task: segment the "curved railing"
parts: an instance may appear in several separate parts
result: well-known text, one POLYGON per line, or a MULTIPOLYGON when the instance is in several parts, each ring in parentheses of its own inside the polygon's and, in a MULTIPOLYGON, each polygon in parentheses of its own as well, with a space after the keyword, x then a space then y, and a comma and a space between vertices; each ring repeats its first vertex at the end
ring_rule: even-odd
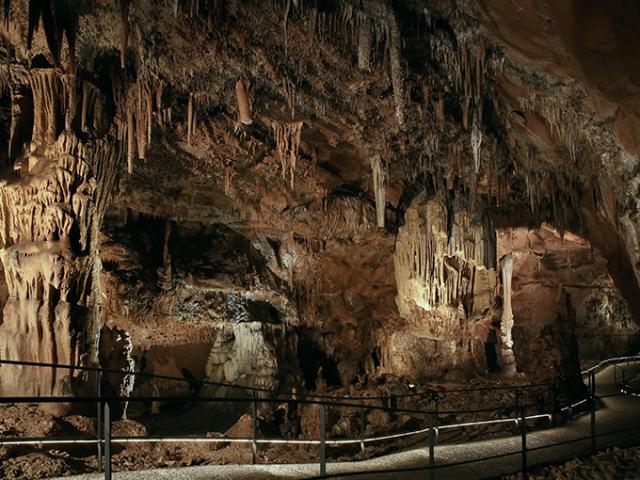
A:
MULTIPOLYGON (((429 395, 436 397, 436 408, 428 410, 364 404, 369 400, 383 400, 388 401, 389 397, 344 397, 325 395, 300 395, 282 398, 278 392, 272 390, 224 383, 203 381, 202 385, 222 386, 250 393, 252 397, 180 397, 172 396, 132 397, 110 396, 80 397, 0 397, 0 404, 35 403, 93 403, 98 405, 98 420, 100 428, 96 437, 17 438, 0 439, 0 445, 97 444, 99 460, 104 456, 105 478, 111 479, 110 451, 113 444, 178 442, 183 443, 229 443, 251 444, 256 459, 258 446, 279 444, 298 445, 315 445, 320 447, 320 465, 321 477, 312 478, 332 478, 326 475, 326 448, 354 445, 359 445, 362 450, 369 444, 404 439, 411 437, 426 436, 429 450, 429 466, 417 469, 434 471, 455 464, 435 465, 434 450, 441 432, 477 426, 504 425, 518 428, 523 439, 523 448, 507 455, 523 454, 523 470, 527 471, 526 452, 535 450, 526 448, 526 436, 529 424, 536 421, 544 421, 549 425, 558 423, 563 418, 570 419, 577 408, 584 405, 592 417, 592 435, 574 441, 590 439, 595 450, 595 439, 609 434, 597 434, 595 426, 595 373, 609 366, 640 361, 640 355, 608 359, 582 372, 589 379, 590 395, 578 402, 567 403, 559 401, 554 389, 549 390, 553 396, 549 402, 527 404, 519 394, 530 388, 541 387, 553 387, 555 384, 514 385, 415 393, 394 398, 422 397, 429 395), (176 400, 195 402, 240 402, 252 404, 253 432, 252 438, 187 436, 111 437, 110 405, 127 402, 159 402, 176 400), (381 410, 393 413, 403 413, 428 417, 429 427, 411 431, 371 437, 365 437, 365 424, 362 420, 360 438, 332 439, 326 437, 326 408, 350 408, 359 409, 363 420, 365 411, 381 410), (320 409, 320 439, 258 438, 257 417, 257 405, 262 404, 280 404, 291 401, 295 405, 313 405, 320 409), (515 405, 477 409, 453 410, 438 410, 437 398, 440 393, 458 393, 510 389, 516 392, 515 405), (439 417, 446 415, 477 414, 485 413, 502 414, 507 412, 508 417, 448 424, 439 424, 439 417), (529 414, 532 408, 547 408, 546 412, 529 414), (275 398, 269 398, 265 394, 272 394, 275 398)), ((159 379, 187 382, 184 378, 90 367, 82 367, 10 360, 0 360, 0 364, 92 371, 102 374, 134 375, 159 379)), ((484 457, 473 461, 487 460, 494 457, 484 457)), ((353 474, 341 473, 337 476, 348 476, 353 474)))

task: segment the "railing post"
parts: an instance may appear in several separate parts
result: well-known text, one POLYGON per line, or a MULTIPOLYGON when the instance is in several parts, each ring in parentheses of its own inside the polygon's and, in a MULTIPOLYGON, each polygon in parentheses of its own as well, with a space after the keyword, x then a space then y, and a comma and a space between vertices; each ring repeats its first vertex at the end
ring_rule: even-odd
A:
POLYGON ((361 452, 364 453, 365 449, 365 445, 364 438, 365 440, 366 422, 366 418, 365 414, 364 401, 363 401, 360 408, 360 444, 361 452))
POLYGON ((591 425, 591 447, 592 453, 595 453, 597 449, 596 442, 596 399, 595 395, 592 395, 591 398, 590 427, 591 425))
POLYGON ((320 404, 320 475, 325 477, 326 473, 326 412, 324 404, 320 404))
POLYGON ((527 479, 528 477, 528 472, 527 449, 527 438, 526 415, 526 407, 521 405, 521 432, 522 454, 522 470, 524 478, 527 479))
POLYGON ((104 476, 105 480, 112 480, 112 469, 111 446, 111 424, 109 404, 110 403, 106 402, 104 404, 104 476))
POLYGON ((552 388, 552 423, 553 427, 559 426, 558 425, 558 388, 557 379, 555 379, 552 388))
MULTIPOLYGON (((97 449, 97 464, 99 473, 103 471, 102 441, 102 402, 98 399, 97 406, 96 433, 97 449)), ((98 398, 101 398, 101 392, 102 372, 98 371, 97 377, 97 381, 96 392, 98 398)))
POLYGON ((432 413, 429 418, 430 419, 429 424, 429 480, 435 480, 436 471, 435 470, 435 449, 436 437, 435 433, 436 423, 436 415, 432 413))
POLYGON ((255 464, 258 462, 257 447, 258 422, 257 411, 257 403, 256 394, 254 391, 253 395, 252 408, 252 425, 253 423, 252 432, 252 463, 255 464))
POLYGON ((595 395, 596 391, 596 386, 595 373, 593 370, 590 375, 591 394, 591 395, 595 395))
POLYGON ((526 407, 522 401, 521 393, 518 389, 516 392, 517 405, 519 406, 520 414, 521 445, 522 453, 522 470, 523 476, 525 480, 528 478, 527 446, 527 442, 526 419, 526 407))

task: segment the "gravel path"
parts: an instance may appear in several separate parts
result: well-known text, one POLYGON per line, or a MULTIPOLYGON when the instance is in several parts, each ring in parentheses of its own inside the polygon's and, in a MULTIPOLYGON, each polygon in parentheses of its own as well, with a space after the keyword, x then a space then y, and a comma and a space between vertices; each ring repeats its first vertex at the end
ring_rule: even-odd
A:
MULTIPOLYGON (((114 473, 113 480, 237 480, 302 479, 319 475, 319 464, 292 465, 239 465, 207 466, 114 473)), ((375 473, 380 470, 425 467, 429 461, 427 449, 415 449, 364 461, 335 463, 328 464, 328 474, 365 472, 361 475, 346 475, 335 478, 372 480, 429 479, 429 473, 423 470, 414 472, 375 473)), ((488 456, 520 451, 522 439, 518 436, 452 445, 443 445, 436 447, 435 457, 438 463, 455 463, 488 456)), ((597 413, 597 433, 601 434, 640 425, 640 398, 631 396, 620 396, 601 399, 601 407, 597 413)), ((451 480, 483 479, 514 473, 521 469, 522 459, 520 453, 510 456, 444 468, 436 470, 436 478, 451 480)), ((527 448, 534 448, 548 444, 576 439, 590 434, 590 417, 585 415, 562 427, 527 433, 527 448)), ((589 440, 529 452, 528 461, 530 466, 562 461, 590 452, 591 444, 589 440)), ((610 446, 631 446, 640 443, 640 430, 600 437, 597 441, 598 449, 610 446)), ((597 395, 617 394, 613 378, 613 367, 608 367, 596 375, 597 395)), ((97 474, 87 474, 64 478, 67 480, 100 480, 105 476, 97 474)))

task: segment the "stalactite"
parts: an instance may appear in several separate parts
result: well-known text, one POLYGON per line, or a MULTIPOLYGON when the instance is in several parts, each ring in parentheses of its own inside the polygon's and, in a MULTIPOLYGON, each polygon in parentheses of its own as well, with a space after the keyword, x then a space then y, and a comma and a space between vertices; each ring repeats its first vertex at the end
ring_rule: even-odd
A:
POLYGON ((140 159, 145 159, 147 146, 151 143, 153 119, 154 89, 154 83, 145 76, 141 76, 133 83, 119 89, 114 89, 114 100, 116 104, 116 112, 115 121, 117 128, 117 136, 120 141, 126 141, 127 149, 127 169, 129 173, 133 172, 135 155, 140 159))
POLYGON ((133 168, 135 152, 135 129, 134 114, 133 109, 129 107, 126 113, 126 120, 127 142, 127 170, 129 174, 133 174, 133 168))
POLYGON ((226 196, 230 196, 233 191, 233 179, 236 173, 231 165, 227 165, 225 168, 224 192, 226 196))
POLYGON ((163 83, 160 81, 158 81, 156 86, 155 93, 155 100, 157 116, 157 121, 160 128, 164 128, 165 113, 162 102, 163 88, 163 83))
POLYGON ((499 67, 502 63, 502 59, 489 57, 482 38, 474 31, 465 30, 457 33, 455 43, 447 36, 433 35, 430 44, 433 58, 441 63, 452 79, 455 86, 460 92, 461 109, 463 113, 462 118, 464 129, 468 128, 470 122, 476 115, 481 124, 483 117, 483 99, 482 94, 487 68, 486 63, 489 62, 489 69, 494 73, 499 72, 499 67))
POLYGON ((294 184, 295 171, 299 153, 298 152, 301 139, 301 135, 304 122, 300 121, 291 123, 284 123, 273 121, 272 123, 278 156, 280 160, 283 181, 289 175, 291 189, 294 184))
POLYGON ((283 85, 284 95, 287 101, 291 116, 292 120, 295 116, 296 94, 296 89, 295 85, 292 80, 284 76, 282 80, 283 85))
POLYGON ((128 46, 128 42, 129 30, 128 21, 130 4, 130 0, 119 0, 120 16, 120 65, 123 70, 126 66, 126 54, 128 46))
POLYGON ((436 116, 436 117, 441 124, 445 121, 445 102, 443 98, 440 98, 434 101, 434 109, 436 116))
POLYGON ((191 146, 192 142, 192 138, 194 127, 194 105, 193 107, 194 98, 192 93, 190 93, 188 102, 187 121, 187 133, 188 145, 191 146))
POLYGON ((4 21, 5 29, 9 31, 10 17, 10 12, 11 0, 3 0, 3 9, 4 21))
POLYGON ((67 131, 71 131, 73 122, 76 116, 78 108, 77 93, 77 82, 78 80, 74 74, 67 74, 62 76, 63 96, 63 100, 62 102, 64 110, 65 120, 65 128, 67 131))
POLYGON ((10 159, 14 159, 23 148, 23 144, 26 139, 28 134, 26 131, 28 126, 25 118, 28 113, 28 99, 24 94, 19 85, 10 84, 11 104, 11 120, 9 141, 8 148, 8 155, 10 159))
MULTIPOLYGON (((442 323, 431 325, 433 338, 450 333, 455 330, 455 324, 462 311, 464 317, 475 310, 481 310, 488 305, 473 303, 478 289, 495 280, 495 245, 493 227, 484 220, 472 220, 471 215, 456 202, 454 206, 447 208, 437 197, 427 200, 423 194, 405 211, 405 222, 398 232, 394 257, 398 308, 403 319, 421 318, 420 312, 435 310, 442 318, 442 323)), ((489 305, 493 300, 486 299, 489 305)))
POLYGON ((284 22, 283 20, 284 28, 284 33, 285 53, 285 58, 288 54, 288 25, 289 17, 291 6, 291 0, 285 0, 284 13, 284 22))
POLYGON ((395 12, 390 10, 387 16, 387 23, 389 35, 389 51, 391 71, 391 75, 397 119, 401 127, 405 122, 405 76, 401 61, 402 57, 401 53, 402 43, 402 39, 398 22, 395 12))
MULTIPOLYGON (((573 104, 574 98, 563 92, 556 95, 549 95, 547 96, 534 94, 529 97, 521 99, 521 108, 526 112, 532 112, 541 115, 545 120, 552 134, 559 140, 564 143, 568 151, 570 159, 575 163, 577 158, 577 146, 582 136, 580 118, 578 112, 573 104)), ((575 103, 583 103, 580 101, 575 101, 575 103)))
POLYGON ((365 19, 360 24, 358 40, 358 69, 365 72, 370 71, 371 67, 372 42, 373 40, 371 22, 367 19, 365 19))
POLYGON ((82 84, 82 93, 81 116, 81 125, 80 127, 82 132, 85 133, 87 132, 87 116, 89 107, 90 99, 89 82, 84 81, 82 84))
MULTIPOLYGON (((29 177, 29 183, 13 182, 0 185, 0 250, 9 297, 5 302, 0 333, 0 353, 1 357, 76 365, 96 362, 96 344, 91 341, 97 337, 97 324, 91 308, 96 303, 94 286, 100 225, 116 180, 118 152, 112 140, 96 140, 84 144, 72 132, 63 131, 55 140, 39 149, 39 161, 47 166, 29 177)), ((1 394, 40 395, 76 395, 74 385, 82 384, 73 372, 48 372, 40 375, 2 365, 1 394)))
POLYGON ((471 148, 473 153, 475 173, 476 175, 480 172, 481 152, 481 148, 483 139, 481 130, 478 124, 479 122, 477 116, 474 116, 474 119, 470 138, 471 144, 471 148))
POLYGON ((385 223, 386 193, 386 172, 380 155, 375 155, 371 160, 371 164, 373 179, 373 186, 375 194, 377 226, 384 229, 385 223))
POLYGON ((41 17, 48 48, 54 64, 59 66, 62 47, 62 43, 63 37, 66 37, 69 50, 69 64, 71 73, 75 71, 75 45, 77 26, 79 15, 74 3, 70 2, 53 2, 37 0, 29 0, 27 43, 27 48, 31 50, 34 34, 38 27, 41 17))
POLYGON ((31 71, 30 81, 33 94, 33 102, 34 114, 33 131, 31 145, 31 150, 34 151, 45 146, 53 143, 57 137, 59 129, 60 101, 62 90, 62 86, 59 74, 55 69, 35 69, 31 71))
POLYGON ((236 82, 236 94, 238 106, 238 112, 239 120, 242 124, 249 125, 253 123, 247 83, 241 79, 236 82))

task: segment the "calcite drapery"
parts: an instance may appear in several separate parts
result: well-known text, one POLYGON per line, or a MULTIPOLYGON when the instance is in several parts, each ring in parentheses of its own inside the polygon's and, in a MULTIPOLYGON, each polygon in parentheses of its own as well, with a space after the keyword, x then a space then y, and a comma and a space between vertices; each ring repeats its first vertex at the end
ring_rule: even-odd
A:
POLYGON ((479 310, 479 305, 490 306, 493 294, 492 289, 495 284, 495 233, 490 225, 472 221, 469 213, 462 210, 451 211, 437 198, 426 200, 422 197, 417 199, 405 213, 405 224, 398 233, 394 257, 396 281, 398 290, 397 303, 401 317, 410 318, 415 308, 427 311, 434 309, 457 310, 461 305, 468 314, 479 310), (470 304, 467 299, 474 299, 470 304))
MULTIPOLYGON (((5 358, 75 365, 95 363, 98 332, 96 274, 100 266, 97 252, 100 223, 115 182, 118 153, 114 145, 105 140, 81 141, 73 133, 65 131, 50 145, 44 137, 36 137, 43 142, 38 150, 37 161, 29 161, 33 168, 19 179, 0 182, 0 252, 9 294, 3 313, 3 321, 0 325, 0 357, 5 358)), ((7 395, 56 395, 76 393, 82 382, 76 380, 80 373, 72 370, 49 370, 1 365, 0 393, 7 395)), ((43 113, 36 111, 35 129, 47 129, 47 123, 37 116, 43 113)), ((47 96, 47 89, 34 90, 47 96)))

